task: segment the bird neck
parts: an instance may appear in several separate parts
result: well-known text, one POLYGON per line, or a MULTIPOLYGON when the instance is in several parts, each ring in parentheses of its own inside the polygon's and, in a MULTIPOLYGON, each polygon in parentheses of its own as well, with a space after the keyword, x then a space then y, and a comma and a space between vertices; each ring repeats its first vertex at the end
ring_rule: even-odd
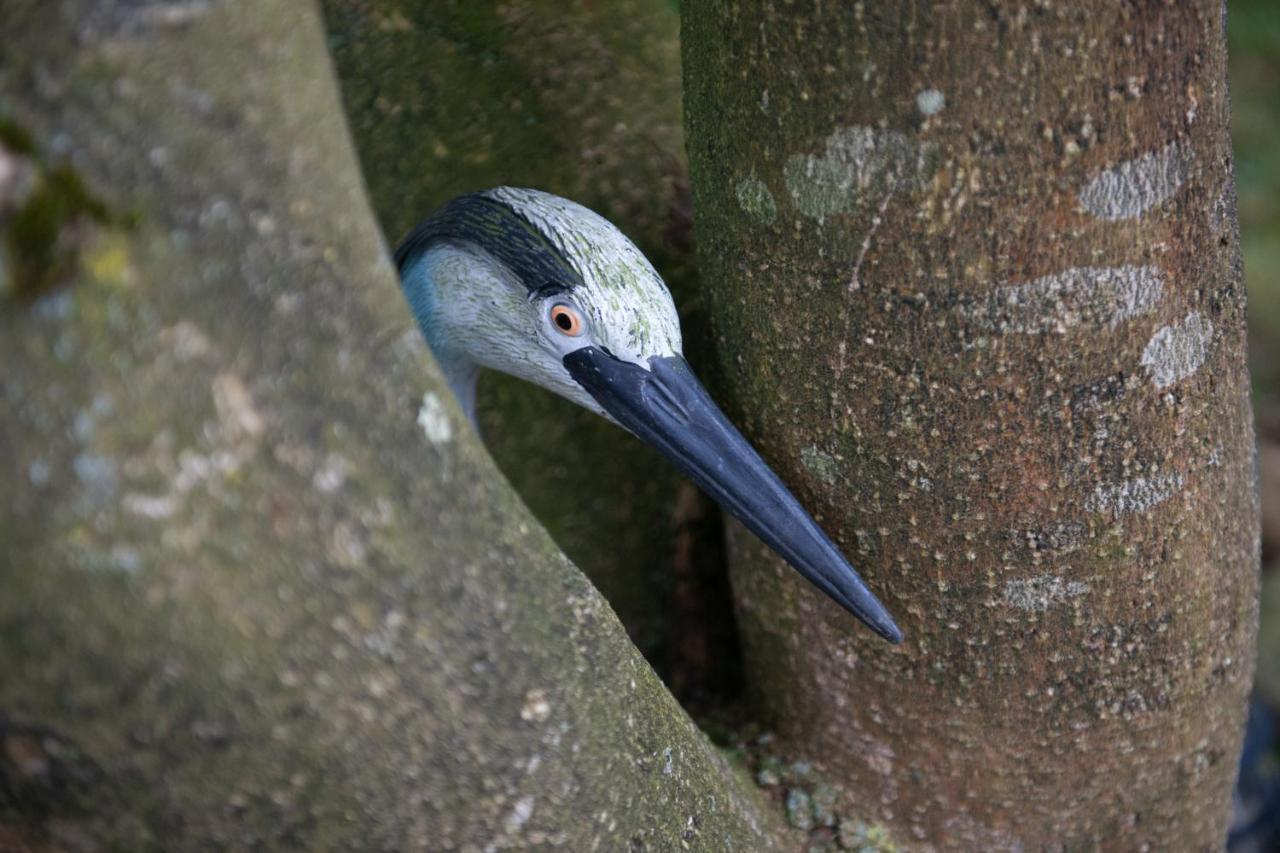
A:
POLYGON ((475 403, 479 366, 472 360, 464 356, 439 351, 433 346, 433 351, 452 392, 466 415, 474 426, 476 422, 475 403))
POLYGON ((479 365, 458 342, 456 334, 452 334, 446 313, 439 310, 441 278, 449 280, 436 269, 443 251, 436 249, 426 251, 419 258, 402 269, 402 285, 417 323, 458 403, 472 423, 476 424, 475 403, 479 365))

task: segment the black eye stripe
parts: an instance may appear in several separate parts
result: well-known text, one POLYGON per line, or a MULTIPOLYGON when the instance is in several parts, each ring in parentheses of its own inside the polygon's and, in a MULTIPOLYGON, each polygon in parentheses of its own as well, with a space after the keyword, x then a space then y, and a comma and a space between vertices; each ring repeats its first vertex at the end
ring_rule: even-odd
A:
POLYGON ((536 225, 506 203, 481 192, 457 197, 443 206, 408 235, 395 252, 395 261, 402 275, 415 258, 436 244, 449 242, 473 245, 503 264, 518 277, 531 294, 551 295, 562 290, 572 290, 582 284, 581 274, 565 259, 560 251, 536 225))
POLYGON ((530 292, 529 297, 530 301, 534 301, 549 298, 565 292, 569 289, 556 281, 549 281, 540 287, 530 292))

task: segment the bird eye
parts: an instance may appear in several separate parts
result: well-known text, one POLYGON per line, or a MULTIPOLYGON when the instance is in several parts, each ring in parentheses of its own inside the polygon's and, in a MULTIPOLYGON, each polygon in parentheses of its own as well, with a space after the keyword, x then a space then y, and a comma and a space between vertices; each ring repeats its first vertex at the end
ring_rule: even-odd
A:
POLYGON ((560 332, 567 336, 576 337, 582 334, 585 325, 579 312, 567 305, 557 304, 551 308, 550 315, 552 321, 560 332))

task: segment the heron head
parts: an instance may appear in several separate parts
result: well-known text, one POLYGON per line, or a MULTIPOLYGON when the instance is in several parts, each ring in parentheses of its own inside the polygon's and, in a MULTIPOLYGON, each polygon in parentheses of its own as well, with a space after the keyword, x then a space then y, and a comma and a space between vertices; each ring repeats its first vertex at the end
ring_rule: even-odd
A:
POLYGON ((462 359, 539 384, 607 417, 613 416, 572 377, 564 359, 576 350, 591 349, 644 368, 652 358, 678 356, 682 349, 677 312, 664 282, 641 252, 613 224, 580 204, 537 190, 504 187, 457 197, 430 218, 403 242, 396 254, 406 292, 432 349, 443 362, 462 359))
POLYGON ((475 366, 489 367, 531 381, 609 418, 661 451, 708 493, 819 588, 885 638, 897 643, 902 635, 888 612, 774 473, 713 402, 682 357, 678 316, 665 284, 640 251, 611 223, 581 205, 543 192, 503 187, 456 198, 427 220, 403 242, 395 254, 407 296, 427 340, 447 372, 473 380, 475 366))

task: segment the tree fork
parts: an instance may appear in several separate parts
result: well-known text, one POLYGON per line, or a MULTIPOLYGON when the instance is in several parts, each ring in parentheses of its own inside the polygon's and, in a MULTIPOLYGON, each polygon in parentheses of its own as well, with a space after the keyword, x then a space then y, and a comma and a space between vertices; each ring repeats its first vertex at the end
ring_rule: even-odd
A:
MULTIPOLYGON (((636 242, 665 278, 680 307, 694 365, 707 360, 699 344, 708 325, 698 299, 683 141, 678 14, 668 0, 615 0, 602 4, 566 4, 558 0, 424 4, 418 0, 323 0, 325 16, 347 113, 375 208, 388 240, 396 240, 456 194, 504 184, 537 188, 573 199, 603 214, 636 242)), ((673 467, 618 428, 531 385, 491 372, 480 380, 479 418, 487 449, 558 543, 608 599, 637 645, 683 701, 722 698, 732 691, 736 654, 721 531, 715 504, 678 498, 682 480, 673 467), (701 658, 684 653, 691 647, 706 647, 701 658), (707 522, 688 526, 691 511, 707 522)))

